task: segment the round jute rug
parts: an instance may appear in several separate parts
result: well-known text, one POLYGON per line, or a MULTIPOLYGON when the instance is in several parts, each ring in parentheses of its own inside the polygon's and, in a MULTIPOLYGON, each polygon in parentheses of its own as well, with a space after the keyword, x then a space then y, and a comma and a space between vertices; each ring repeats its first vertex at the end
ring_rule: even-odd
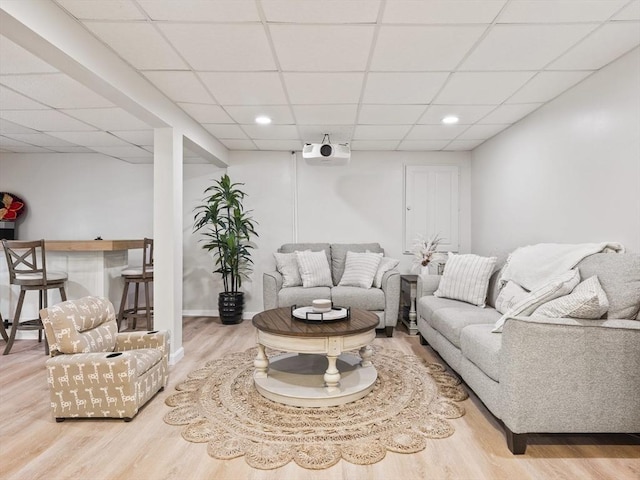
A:
POLYGON ((374 347, 373 363, 379 374, 373 391, 361 399, 344 405, 312 408, 288 406, 266 399, 255 389, 252 376, 256 348, 207 362, 205 366, 189 374, 187 380, 176 386, 178 392, 166 398, 166 404, 174 408, 163 417, 166 424, 183 426, 182 435, 188 442, 208 443, 207 451, 210 456, 219 459, 228 459, 243 456, 250 466, 260 469, 274 469, 293 461, 305 469, 326 469, 343 459, 354 464, 373 464, 383 459, 388 451, 403 453, 414 453, 425 449, 427 439, 446 438, 455 432, 448 420, 464 416, 464 408, 456 403, 468 397, 458 379, 445 372, 441 365, 425 362, 416 356, 374 347))

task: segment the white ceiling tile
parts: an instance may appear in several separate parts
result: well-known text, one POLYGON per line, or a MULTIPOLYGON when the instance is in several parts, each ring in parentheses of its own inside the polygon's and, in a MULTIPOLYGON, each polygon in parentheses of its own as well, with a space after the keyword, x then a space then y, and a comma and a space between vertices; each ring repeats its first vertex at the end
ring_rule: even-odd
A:
POLYGON ((52 74, 14 75, 4 75, 0 77, 0 82, 16 91, 33 99, 54 108, 76 108, 105 107, 114 105, 110 101, 97 94, 77 81, 62 73, 52 74))
POLYGON ((449 142, 448 140, 405 140, 398 146, 398 150, 409 151, 435 151, 443 149, 449 142))
POLYGON ((60 131, 58 132, 47 132, 53 136, 59 138, 71 143, 92 148, 94 147, 111 146, 128 146, 129 144, 123 140, 106 132, 97 131, 95 132, 78 132, 72 131, 70 132, 60 131))
POLYGON ((480 124, 500 124, 515 123, 527 115, 539 108, 542 104, 540 103, 529 103, 525 104, 505 104, 498 107, 488 115, 478 122, 480 124))
POLYGON ((303 125, 332 124, 345 124, 354 123, 357 110, 357 105, 295 105, 293 109, 298 124, 303 125))
POLYGON ((468 127, 464 125, 415 125, 406 137, 407 140, 450 140, 455 138, 468 127))
POLYGON ((391 151, 395 150, 399 142, 396 140, 357 140, 350 143, 351 150, 360 151, 391 151))
POLYGON ((233 123, 233 121, 225 111, 220 106, 216 105, 195 104, 189 103, 179 103, 178 105, 199 123, 233 123))
POLYGON ((38 133, 37 131, 23 126, 9 121, 3 118, 0 118, 0 134, 15 133, 38 133))
POLYGON ((297 129, 294 125, 268 125, 248 124, 241 127, 251 139, 258 140, 291 140, 298 139, 299 137, 297 129))
POLYGON ((401 125, 414 124, 425 110, 425 105, 362 105, 359 113, 358 120, 358 124, 373 125, 377 124, 386 125, 399 124, 401 125))
POLYGON ((16 145, 17 146, 8 146, 2 149, 12 153, 51 153, 52 150, 40 147, 29 145, 20 146, 16 145))
POLYGON ((92 131, 96 128, 58 111, 50 109, 48 110, 39 110, 27 111, 23 110, 9 111, 2 111, 2 117, 14 123, 39 131, 92 131))
POLYGON ((261 4, 268 22, 291 23, 331 23, 335 24, 346 23, 375 23, 378 15, 380 0, 321 0, 262 0, 261 4))
POLYGON ((373 37, 374 27, 361 25, 338 26, 332 25, 282 25, 278 24, 269 26, 277 58, 283 71, 364 71, 366 67, 373 37))
POLYGON ((85 22, 86 27, 118 53, 124 59, 138 69, 146 70, 163 69, 185 69, 188 67, 169 44, 151 24, 144 22, 127 23, 105 22, 85 22))
POLYGON ((459 70, 533 70, 540 69, 559 56, 591 31, 596 28, 596 24, 577 24, 575 25, 500 25, 494 26, 461 66, 459 70))
POLYGON ((604 66, 633 48, 640 43, 640 22, 612 22, 603 26, 552 64, 549 68, 565 70, 598 69, 604 66))
POLYGON ((284 73, 283 75, 289 98, 292 104, 353 104, 358 103, 364 77, 364 73, 284 73))
POLYGON ((46 73, 55 72, 58 70, 13 42, 3 35, 0 35, 0 57, 3 61, 0 61, 0 74, 40 73, 46 73))
POLYGON ((16 140, 29 144, 44 147, 49 147, 70 146, 73 144, 64 140, 42 133, 15 133, 13 134, 9 134, 10 137, 16 140))
POLYGON ((459 62, 485 31, 486 26, 430 26, 426 27, 414 26, 381 26, 379 32, 371 64, 371 71, 425 71, 452 70, 459 62))
POLYGON ((10 137, 6 136, 0 136, 0 146, 1 146, 5 148, 16 146, 27 147, 31 145, 27 142, 26 142, 13 138, 13 136, 10 137))
POLYGON ((560 72, 544 71, 539 73, 528 82, 511 97, 507 101, 507 103, 530 103, 547 102, 593 73, 589 71, 575 71, 560 72))
POLYGON ((226 147, 231 150, 256 150, 258 149, 254 143, 250 140, 234 139, 220 139, 220 142, 226 147))
POLYGON ((117 130, 122 129, 139 130, 149 128, 149 125, 135 117, 121 108, 116 107, 112 108, 96 108, 74 109, 66 109, 61 111, 98 128, 104 130, 117 130))
POLYGON ((222 0, 213 1, 209 0, 138 0, 139 4, 148 14, 151 19, 156 20, 214 22, 259 22, 260 18, 254 1, 222 0))
POLYGON ((298 127, 301 139, 306 143, 320 143, 324 140, 324 135, 328 133, 331 143, 347 143, 351 140, 354 129, 353 125, 307 125, 298 127))
POLYGON ((120 130, 111 130, 110 133, 117 136, 125 141, 139 146, 148 145, 152 145, 154 142, 154 133, 152 129, 148 129, 144 130, 128 130, 124 131, 120 130))
POLYGON ((458 125, 473 124, 492 110, 496 106, 488 105, 475 106, 473 105, 431 105, 418 122, 420 124, 428 124, 437 125, 441 124, 443 118, 447 116, 457 116, 459 119, 458 125))
POLYGON ((485 140, 497 134, 511 125, 474 125, 470 126, 467 130, 457 137, 456 140, 485 140))
POLYGON ((411 125, 385 125, 381 126, 377 125, 359 125, 355 128, 353 136, 354 140, 394 140, 399 141, 406 135, 411 127, 411 125))
POLYGON ((238 125, 234 124, 203 124, 202 126, 218 139, 247 139, 248 137, 244 132, 238 125))
POLYGON ((199 76, 220 105, 280 105, 286 103, 286 98, 278 72, 236 72, 232 73, 200 72, 199 76))
POLYGON ((96 151, 103 154, 119 158, 123 157, 136 158, 153 158, 153 154, 146 150, 136 146, 132 145, 128 145, 126 146, 92 146, 91 148, 96 151))
POLYGON ((418 23, 433 24, 452 23, 456 24, 469 23, 491 23, 504 5, 506 0, 493 1, 461 0, 452 1, 448 0, 393 0, 386 3, 382 23, 407 23, 414 24, 418 23))
POLYGON ((31 110, 46 109, 47 107, 42 104, 20 94, 4 86, 0 85, 0 110, 31 110))
POLYGON ((51 146, 53 147, 48 147, 49 149, 59 153, 91 153, 94 151, 84 146, 51 146))
POLYGON ((579 22, 596 22, 606 20, 620 8, 624 5, 627 0, 518 0, 509 2, 498 18, 498 23, 556 23, 579 22))
POLYGON ((268 39, 262 25, 258 24, 191 24, 159 24, 160 29, 191 66, 196 71, 249 71, 254 70, 263 71, 276 69, 269 45, 268 39))
POLYGON ((640 20, 640 0, 635 0, 629 4, 621 11, 612 18, 617 21, 634 20, 640 20))
POLYGON ((486 140, 453 140, 443 149, 447 150, 462 151, 467 151, 472 150, 484 142, 486 140))
POLYGON ((500 104, 509 97, 534 75, 534 72, 457 72, 452 75, 444 88, 436 98, 434 103, 441 104, 462 104, 491 105, 500 104))
POLYGON ((57 0, 57 2, 74 16, 79 19, 84 20, 144 20, 145 16, 136 6, 134 3, 129 0, 57 0))
POLYGON ((370 73, 367 78, 363 99, 363 103, 380 104, 428 104, 440 89, 446 80, 449 74, 444 72, 437 73, 370 73))
POLYGON ((291 151, 296 150, 302 150, 304 144, 299 140, 254 140, 255 143, 260 150, 269 150, 282 151, 287 150, 291 151))
MULTIPOLYGON (((226 106, 225 109, 235 122, 242 124, 250 124, 255 122, 255 117, 264 115, 272 119, 272 124, 293 124, 294 120, 289 107, 284 105, 276 106, 269 105, 265 106, 226 106)), ((223 122, 215 122, 218 123, 225 123, 223 122)))
POLYGON ((175 102, 204 103, 216 104, 209 93, 192 71, 146 71, 142 73, 160 90, 175 102))

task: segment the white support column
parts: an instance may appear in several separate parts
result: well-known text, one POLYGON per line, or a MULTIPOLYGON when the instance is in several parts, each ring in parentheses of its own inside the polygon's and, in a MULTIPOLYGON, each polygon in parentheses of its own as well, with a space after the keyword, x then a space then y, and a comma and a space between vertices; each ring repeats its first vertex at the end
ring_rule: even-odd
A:
POLYGON ((155 128, 154 133, 154 206, 153 210, 154 258, 154 325, 156 329, 171 330, 171 350, 170 363, 175 365, 184 355, 182 344, 182 282, 183 260, 182 216, 183 192, 183 137, 181 133, 172 128, 155 128))

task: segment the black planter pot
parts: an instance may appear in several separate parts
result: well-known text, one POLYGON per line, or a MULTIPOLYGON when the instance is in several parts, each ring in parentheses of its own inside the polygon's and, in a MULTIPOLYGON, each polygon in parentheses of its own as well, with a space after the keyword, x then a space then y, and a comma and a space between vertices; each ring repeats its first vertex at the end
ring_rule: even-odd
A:
POLYGON ((244 304, 244 292, 220 292, 218 302, 220 318, 223 324, 236 324, 241 322, 244 304))

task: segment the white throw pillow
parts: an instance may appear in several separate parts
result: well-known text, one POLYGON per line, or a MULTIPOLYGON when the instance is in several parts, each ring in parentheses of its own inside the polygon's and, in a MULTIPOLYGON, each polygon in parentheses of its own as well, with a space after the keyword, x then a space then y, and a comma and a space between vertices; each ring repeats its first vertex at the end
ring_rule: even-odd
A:
POLYGON ((344 272, 338 286, 354 286, 362 288, 371 288, 377 271, 383 255, 382 253, 358 253, 347 250, 344 272))
POLYGON ((495 309, 499 312, 504 314, 512 308, 519 301, 523 299, 529 292, 513 281, 509 281, 500 291, 495 303, 495 309))
POLYGON ((507 317, 531 315, 539 306, 554 299, 568 294, 576 287, 580 280, 578 269, 571 270, 557 277, 547 284, 532 291, 518 302, 498 320, 492 332, 497 333, 501 333, 507 317))
POLYGON ((319 251, 315 252, 309 251, 295 252, 303 287, 305 288, 326 286, 330 287, 333 286, 332 281, 331 274, 327 257, 324 251, 319 251))
POLYGON ((549 302, 545 303, 535 310, 532 315, 540 315, 553 318, 560 318, 565 317, 589 319, 599 319, 606 313, 609 307, 609 303, 606 294, 602 288, 597 276, 595 275, 580 283, 569 295, 563 296, 549 302))
POLYGON ((283 288, 298 286, 302 285, 302 280, 299 271, 297 259, 295 252, 289 253, 276 253, 274 255, 276 263, 276 268, 283 278, 283 288))
POLYGON ((486 299, 489 281, 497 259, 496 257, 483 257, 472 254, 467 254, 457 255, 449 252, 442 277, 439 284, 438 289, 434 292, 434 296, 459 300, 479 306, 484 308, 486 299))
POLYGON ((386 272, 395 268, 399 265, 399 260, 387 257, 382 257, 374 278, 373 285, 374 288, 382 288, 382 278, 386 272))

